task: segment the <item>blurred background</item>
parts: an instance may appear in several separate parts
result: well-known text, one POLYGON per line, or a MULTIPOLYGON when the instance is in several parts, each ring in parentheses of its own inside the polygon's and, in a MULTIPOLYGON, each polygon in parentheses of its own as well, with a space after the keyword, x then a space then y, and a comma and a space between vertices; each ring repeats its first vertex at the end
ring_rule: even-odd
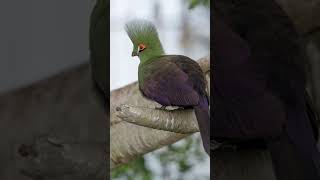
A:
POLYGON ((0 0, 0 21, 1 25, 0 32, 0 92, 7 91, 11 89, 26 85, 61 71, 62 70, 88 61, 89 57, 89 18, 95 1, 91 0, 49 0, 45 1, 39 0, 31 0, 27 1, 21 0, 0 0))
MULTIPOLYGON (((140 18, 152 21, 156 26, 166 54, 182 54, 196 60, 209 55, 210 48, 210 16, 209 1, 203 0, 174 0, 170 1, 156 0, 137 0, 133 1, 125 0, 110 0, 110 7, 110 89, 113 90, 119 88, 137 80, 139 59, 131 57, 131 54, 133 46, 124 29, 125 23, 132 19, 140 18)), ((117 168, 111 172, 112 180, 134 180, 138 179, 145 180, 180 180, 209 179, 210 173, 210 160, 203 150, 199 133, 194 134, 194 135, 169 146, 150 153, 128 164, 117 168)))

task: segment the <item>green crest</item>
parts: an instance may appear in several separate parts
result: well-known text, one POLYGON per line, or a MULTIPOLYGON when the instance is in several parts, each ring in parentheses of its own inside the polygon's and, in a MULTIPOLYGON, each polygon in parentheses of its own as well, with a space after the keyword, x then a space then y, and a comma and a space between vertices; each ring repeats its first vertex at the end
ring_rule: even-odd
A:
POLYGON ((133 49, 133 53, 137 53, 139 57, 141 62, 144 62, 149 59, 156 56, 163 55, 164 51, 161 44, 157 30, 153 23, 149 21, 145 20, 132 20, 126 24, 125 29, 134 46, 133 49), (146 49, 139 53, 138 50, 139 52, 138 46, 141 44, 145 45, 146 49))

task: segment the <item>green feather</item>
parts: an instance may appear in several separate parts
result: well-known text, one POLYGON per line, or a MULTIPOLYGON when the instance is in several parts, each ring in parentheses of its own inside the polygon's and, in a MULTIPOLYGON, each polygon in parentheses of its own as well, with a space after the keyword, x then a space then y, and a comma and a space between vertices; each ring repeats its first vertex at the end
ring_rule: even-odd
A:
POLYGON ((133 52, 138 52, 138 48, 139 44, 143 44, 147 47, 142 51, 138 54, 140 59, 140 62, 143 63, 155 57, 162 55, 164 55, 164 51, 158 35, 156 27, 149 21, 145 20, 135 20, 128 22, 125 27, 125 29, 127 33, 133 44, 133 52))

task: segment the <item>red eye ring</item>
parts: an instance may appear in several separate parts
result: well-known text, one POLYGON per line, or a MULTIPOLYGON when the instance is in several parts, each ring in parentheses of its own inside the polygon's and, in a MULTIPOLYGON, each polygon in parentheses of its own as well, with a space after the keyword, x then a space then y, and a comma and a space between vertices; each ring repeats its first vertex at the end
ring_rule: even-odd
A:
POLYGON ((139 44, 139 52, 143 51, 146 47, 144 44, 139 44))

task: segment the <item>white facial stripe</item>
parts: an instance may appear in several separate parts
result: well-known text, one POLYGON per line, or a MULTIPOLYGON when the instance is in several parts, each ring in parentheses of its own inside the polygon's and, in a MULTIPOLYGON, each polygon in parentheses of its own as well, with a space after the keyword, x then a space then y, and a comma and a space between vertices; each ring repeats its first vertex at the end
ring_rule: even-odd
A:
POLYGON ((137 53, 138 55, 140 51, 140 47, 138 46, 137 53))

